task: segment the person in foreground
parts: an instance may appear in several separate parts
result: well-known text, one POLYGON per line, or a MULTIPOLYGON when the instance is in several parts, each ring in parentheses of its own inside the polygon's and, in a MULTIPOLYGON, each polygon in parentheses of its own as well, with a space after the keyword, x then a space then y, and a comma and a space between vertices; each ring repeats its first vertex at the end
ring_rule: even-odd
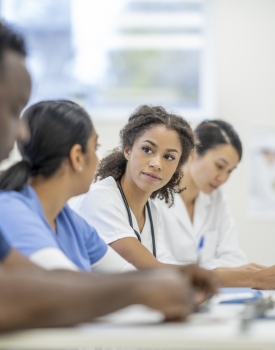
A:
MULTIPOLYGON (((173 205, 175 195, 181 191, 179 186, 182 179, 182 167, 197 144, 195 135, 186 121, 180 117, 166 112, 162 107, 141 106, 130 118, 120 133, 121 147, 114 150, 105 158, 101 161, 96 177, 99 181, 91 185, 89 192, 79 197, 73 205, 74 210, 89 222, 103 239, 126 260, 138 269, 145 268, 178 264, 165 246, 158 208, 152 199, 158 197, 167 203, 173 205)), ((253 287, 259 289, 270 289, 271 286, 275 287, 275 266, 267 268, 257 265, 252 271, 218 270, 213 271, 224 287, 239 286, 253 287)))
POLYGON ((220 187, 228 180, 232 171, 236 168, 242 157, 242 146, 238 135, 230 124, 221 120, 209 120, 199 124, 195 130, 200 142, 196 150, 192 151, 188 162, 183 168, 184 176, 181 180, 179 188, 184 190, 175 196, 174 204, 169 208, 164 201, 157 199, 162 220, 165 243, 168 250, 179 264, 195 263, 199 261, 201 266, 209 269, 228 268, 243 270, 258 270, 266 267, 253 263, 247 264, 246 256, 239 246, 235 225, 226 199, 220 187), (199 250, 200 241, 202 246, 199 250))
MULTIPOLYGON (((216 288, 210 275, 194 266, 184 273, 178 269, 158 269, 107 276, 98 276, 85 273, 69 271, 46 271, 36 266, 14 249, 10 248, 0 231, 0 306, 1 310, 0 323, 0 331, 12 330, 33 327, 47 327, 72 325, 76 323, 88 321, 92 318, 114 311, 132 304, 142 304, 161 311, 170 319, 179 318, 185 318, 193 309, 193 299, 192 290, 196 287, 206 294, 216 288)), ((26 125, 20 120, 19 115, 29 99, 31 82, 25 64, 25 46, 22 38, 6 26, 1 23, 0 28, 0 160, 6 158, 11 150, 16 139, 22 142, 27 141, 29 137, 26 125)))

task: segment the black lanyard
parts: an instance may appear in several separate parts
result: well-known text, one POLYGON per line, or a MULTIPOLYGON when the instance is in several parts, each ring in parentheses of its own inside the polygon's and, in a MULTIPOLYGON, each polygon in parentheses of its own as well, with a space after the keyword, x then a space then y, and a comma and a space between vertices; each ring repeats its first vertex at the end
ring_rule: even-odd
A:
MULTIPOLYGON (((118 180, 118 187, 125 205, 127 212, 130 226, 131 226, 137 237, 140 242, 141 242, 141 238, 139 233, 134 229, 133 224, 132 218, 129 206, 126 198, 121 185, 120 180, 118 180)), ((151 212, 149 203, 147 200, 146 205, 146 207, 148 212, 151 230, 152 244, 153 252, 153 254, 156 258, 156 247, 155 240, 154 227, 151 212)))

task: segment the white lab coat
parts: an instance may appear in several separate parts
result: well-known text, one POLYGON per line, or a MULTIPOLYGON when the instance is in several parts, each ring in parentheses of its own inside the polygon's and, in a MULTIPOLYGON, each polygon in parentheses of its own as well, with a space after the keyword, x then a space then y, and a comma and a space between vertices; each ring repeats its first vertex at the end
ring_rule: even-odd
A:
MULTIPOLYGON (((216 189, 212 194, 208 195, 200 192, 195 202, 193 224, 191 221, 182 198, 179 194, 175 194, 175 203, 171 208, 162 200, 156 199, 160 213, 163 229, 164 240, 166 247, 173 256, 174 260, 179 264, 186 264, 199 262, 202 267, 209 269, 213 269, 219 267, 236 267, 247 263, 246 257, 244 253, 240 248, 233 218, 232 218, 227 201, 221 189, 216 189), (198 253, 198 246, 202 236, 204 236, 204 246, 198 253)), ((165 258, 160 257, 159 260, 165 262, 165 258)))
MULTIPOLYGON (((86 194, 79 196, 77 200, 73 203, 73 209, 91 225, 95 228, 97 232, 107 245, 117 240, 128 237, 132 237, 138 239, 129 223, 129 221, 125 205, 119 190, 113 177, 110 176, 102 180, 91 185, 89 190, 86 194)), ((160 228, 160 221, 158 209, 154 202, 150 199, 149 199, 155 234, 157 258, 159 258, 160 254, 167 264, 174 263, 174 260, 167 250, 163 241, 162 231, 160 228)), ((139 232, 139 227, 134 214, 130 209, 132 217, 134 229, 140 233, 142 244, 152 253, 152 240, 150 222, 146 211, 146 217, 144 226, 142 232, 139 232)))

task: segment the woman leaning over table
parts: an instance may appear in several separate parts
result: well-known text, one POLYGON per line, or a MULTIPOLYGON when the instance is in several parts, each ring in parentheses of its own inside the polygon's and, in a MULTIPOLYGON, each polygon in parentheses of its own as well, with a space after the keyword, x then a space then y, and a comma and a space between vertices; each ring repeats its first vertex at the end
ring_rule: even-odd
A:
POLYGON ((227 200, 220 187, 229 180, 230 175, 236 168, 242 157, 242 146, 239 136, 230 124, 221 120, 208 120, 199 124, 195 131, 200 141, 198 148, 192 151, 188 162, 183 168, 184 175, 179 186, 182 192, 175 194, 174 204, 170 207, 163 201, 157 200, 163 225, 165 245, 177 263, 182 264, 193 263, 199 261, 202 266, 209 269, 229 268, 235 270, 257 270, 265 267, 254 263, 247 264, 246 256, 239 246, 235 225, 227 200))

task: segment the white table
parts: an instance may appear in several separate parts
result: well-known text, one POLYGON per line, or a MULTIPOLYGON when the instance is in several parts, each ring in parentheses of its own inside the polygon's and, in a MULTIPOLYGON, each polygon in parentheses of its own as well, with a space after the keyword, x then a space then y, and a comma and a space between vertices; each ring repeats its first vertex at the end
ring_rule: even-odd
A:
POLYGON ((216 305, 210 313, 192 315, 187 323, 161 323, 162 315, 156 312, 152 312, 141 306, 133 306, 103 318, 95 323, 85 324, 70 328, 30 330, 12 333, 0 336, 0 350, 9 348, 18 349, 72 349, 87 348, 92 349, 97 348, 144 349, 154 349, 219 350, 228 350, 232 349, 241 350, 275 350, 275 320, 256 320, 246 334, 240 331, 240 320, 238 316, 242 309, 243 305, 216 305))

